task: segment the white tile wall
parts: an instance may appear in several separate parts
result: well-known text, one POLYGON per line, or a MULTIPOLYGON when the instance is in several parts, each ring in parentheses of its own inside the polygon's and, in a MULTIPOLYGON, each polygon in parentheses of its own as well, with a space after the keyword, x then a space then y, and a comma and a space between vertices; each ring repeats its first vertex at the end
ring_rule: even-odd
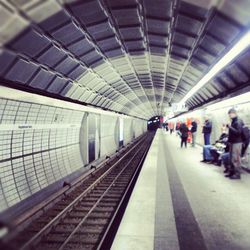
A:
POLYGON ((118 136, 117 117, 113 117, 104 115, 101 115, 100 132, 101 136, 100 140, 101 144, 100 150, 101 156, 109 155, 110 154, 115 152, 118 147, 118 136))
POLYGON ((84 112, 45 105, 4 99, 0 99, 0 212, 33 194, 52 183, 82 167, 83 165, 80 153, 79 142, 79 135, 81 122, 84 112))
POLYGON ((133 129, 135 137, 137 137, 141 135, 145 132, 146 132, 145 127, 146 129, 146 121, 138 119, 135 120, 134 118, 133 123, 133 129))
POLYGON ((132 122, 132 117, 131 119, 127 118, 128 119, 124 119, 124 145, 125 145, 130 142, 133 138, 132 122))

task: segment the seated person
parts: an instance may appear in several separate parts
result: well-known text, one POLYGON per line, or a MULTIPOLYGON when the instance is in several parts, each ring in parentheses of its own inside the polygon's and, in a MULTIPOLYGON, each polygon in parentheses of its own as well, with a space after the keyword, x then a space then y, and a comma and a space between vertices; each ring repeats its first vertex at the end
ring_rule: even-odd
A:
POLYGON ((228 152, 229 150, 229 146, 227 142, 228 138, 228 135, 224 133, 223 133, 219 139, 220 140, 217 140, 212 148, 210 148, 210 153, 214 159, 210 162, 219 166, 221 165, 221 161, 220 157, 224 152, 228 152))
POLYGON ((210 162, 214 163, 219 164, 219 158, 222 152, 224 152, 224 151, 227 146, 227 140, 228 136, 226 132, 226 128, 224 124, 222 128, 222 133, 219 139, 212 145, 204 145, 203 148, 203 160, 200 162, 210 162))
POLYGON ((203 160, 200 162, 209 162, 213 160, 213 156, 211 154, 210 149, 214 146, 210 145, 204 145, 203 148, 203 160))

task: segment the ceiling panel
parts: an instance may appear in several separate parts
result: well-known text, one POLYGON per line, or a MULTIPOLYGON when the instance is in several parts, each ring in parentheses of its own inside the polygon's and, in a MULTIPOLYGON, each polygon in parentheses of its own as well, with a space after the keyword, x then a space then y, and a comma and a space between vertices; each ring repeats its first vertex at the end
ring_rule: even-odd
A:
MULTIPOLYGON (((32 91, 44 90, 57 96, 63 96, 83 102, 111 109, 141 118, 148 118, 152 116, 162 114, 169 102, 179 102, 186 94, 233 45, 246 30, 250 23, 249 12, 250 2, 243 0, 236 1, 230 0, 225 1, 163 0, 155 0, 153 4, 151 0, 88 0, 84 1, 76 0, 45 1, 39 0, 29 1, 6 1, 0 5, 1 26, 0 31, 0 77, 11 86, 16 84, 27 87, 32 91)), ((250 54, 248 50, 238 57, 234 62, 229 65, 187 102, 190 107, 201 104, 211 99, 244 86, 249 83, 250 68, 250 54)))

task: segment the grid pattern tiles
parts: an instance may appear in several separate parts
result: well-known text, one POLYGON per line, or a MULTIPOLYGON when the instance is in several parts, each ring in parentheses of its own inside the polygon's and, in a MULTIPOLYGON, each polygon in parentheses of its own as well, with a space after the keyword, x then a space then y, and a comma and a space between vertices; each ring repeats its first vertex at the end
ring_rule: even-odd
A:
POLYGON ((80 126, 84 112, 51 106, 5 99, 0 99, 0 195, 0 212, 26 198, 76 170, 83 166, 80 152, 79 139, 80 126))

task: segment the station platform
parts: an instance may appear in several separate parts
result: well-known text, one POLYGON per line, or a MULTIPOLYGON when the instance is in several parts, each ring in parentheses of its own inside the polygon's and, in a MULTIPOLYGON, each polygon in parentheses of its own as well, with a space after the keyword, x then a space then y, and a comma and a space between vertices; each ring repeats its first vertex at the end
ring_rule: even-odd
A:
POLYGON ((112 250, 164 250, 201 250, 206 249, 217 250, 250 250, 250 177, 249 173, 243 173, 241 180, 231 180, 224 177, 223 168, 199 162, 202 158, 201 147, 180 148, 180 140, 175 134, 171 135, 162 130, 158 129, 139 176, 112 246, 112 250))

